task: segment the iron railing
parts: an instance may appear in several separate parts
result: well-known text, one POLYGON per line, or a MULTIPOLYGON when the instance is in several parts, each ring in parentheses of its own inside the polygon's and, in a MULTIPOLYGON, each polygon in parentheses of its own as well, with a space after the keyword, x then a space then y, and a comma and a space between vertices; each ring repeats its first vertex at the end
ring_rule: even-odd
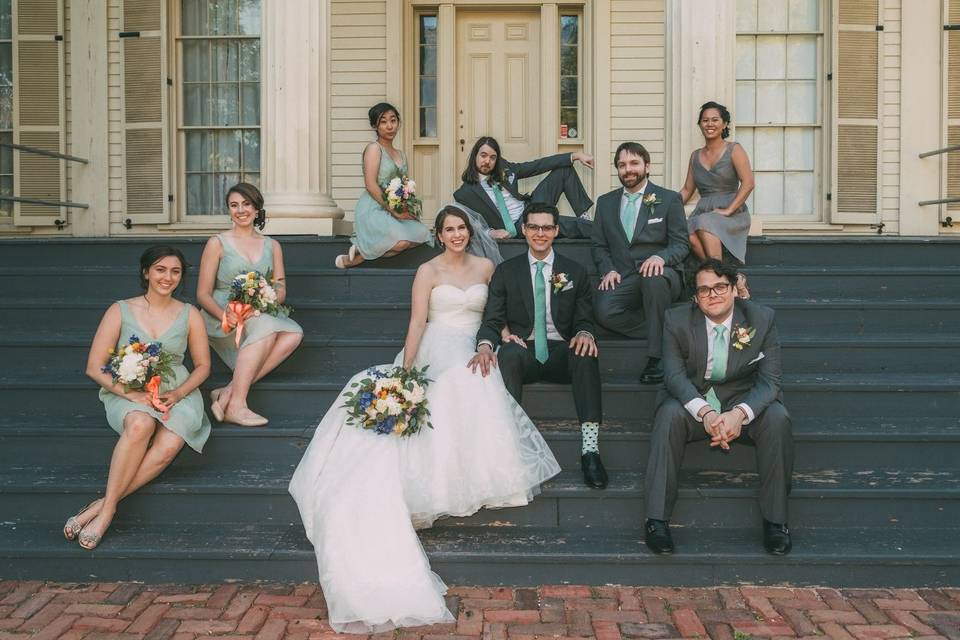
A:
MULTIPOLYGON (((12 196, 0 195, 0 201, 17 202, 42 206, 86 209, 90 208, 88 203, 83 203, 12 196)), ((0 147, 6 147, 17 151, 84 164, 89 164, 89 160, 79 157, 13 143, 0 143, 0 147)), ((55 219, 54 224, 60 231, 69 224, 68 220, 55 219)))

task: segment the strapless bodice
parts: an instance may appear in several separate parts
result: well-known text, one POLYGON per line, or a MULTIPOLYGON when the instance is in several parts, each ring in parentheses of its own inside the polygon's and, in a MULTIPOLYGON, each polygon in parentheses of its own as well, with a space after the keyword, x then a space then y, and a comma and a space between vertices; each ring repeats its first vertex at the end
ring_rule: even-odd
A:
POLYGON ((430 295, 428 318, 428 322, 434 325, 444 325, 453 327, 476 328, 480 324, 487 297, 487 285, 483 283, 477 283, 465 289, 449 284, 442 284, 433 288, 430 295))

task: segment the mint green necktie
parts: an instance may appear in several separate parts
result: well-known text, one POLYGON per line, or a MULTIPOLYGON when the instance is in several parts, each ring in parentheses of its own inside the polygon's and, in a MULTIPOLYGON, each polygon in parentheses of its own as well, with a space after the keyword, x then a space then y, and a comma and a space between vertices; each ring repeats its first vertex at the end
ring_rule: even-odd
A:
POLYGON ((536 272, 534 280, 534 299, 535 304, 534 313, 535 317, 534 322, 535 356, 540 363, 545 363, 548 358, 548 353, 546 319, 546 285, 543 275, 544 261, 536 261, 536 272))
MULTIPOLYGON (((722 325, 718 325, 714 329, 715 334, 713 344, 712 356, 711 379, 714 383, 722 382, 725 377, 727 366, 728 348, 726 336, 726 327, 722 325)), ((707 402, 716 412, 720 413, 721 409, 721 404, 712 386, 704 397, 707 402)))
POLYGON ((627 200, 627 204, 621 217, 622 224, 628 241, 632 239, 636 225, 638 212, 638 208, 637 201, 642 197, 642 193, 626 194, 627 200))
POLYGON ((496 205, 502 219, 506 231, 512 236, 516 236, 516 227, 511 217, 502 192, 502 188, 500 184, 493 184, 492 188, 496 201, 496 205))

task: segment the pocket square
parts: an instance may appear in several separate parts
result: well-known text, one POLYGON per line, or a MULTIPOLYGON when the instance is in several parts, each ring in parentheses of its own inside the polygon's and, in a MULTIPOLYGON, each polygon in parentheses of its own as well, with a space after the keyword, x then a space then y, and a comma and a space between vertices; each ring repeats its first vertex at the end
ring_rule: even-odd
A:
POLYGON ((765 357, 765 354, 761 351, 758 355, 758 356, 748 362, 747 365, 749 365, 755 363, 759 361, 765 357))
POLYGON ((663 220, 662 216, 658 218, 652 218, 648 220, 648 224, 652 224, 659 223, 663 221, 663 220))
POLYGON ((561 292, 564 292, 570 290, 574 288, 574 284, 571 280, 561 289, 561 292))

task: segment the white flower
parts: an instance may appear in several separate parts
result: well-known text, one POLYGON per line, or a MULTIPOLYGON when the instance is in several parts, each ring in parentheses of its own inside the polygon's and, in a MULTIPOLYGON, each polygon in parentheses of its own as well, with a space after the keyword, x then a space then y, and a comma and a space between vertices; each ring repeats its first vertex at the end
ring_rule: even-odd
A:
POLYGON ((137 379, 141 375, 141 362, 142 358, 140 354, 136 353, 131 353, 124 356, 120 362, 119 371, 119 376, 122 381, 127 382, 131 382, 137 379))
POLYGON ((414 383, 413 388, 409 390, 405 389, 403 391, 403 396, 406 401, 414 405, 420 404, 425 398, 425 391, 421 385, 414 383))
POLYGON ((403 408, 399 400, 393 395, 389 395, 383 401, 387 414, 393 416, 398 416, 403 412, 403 408))
POLYGON ((372 407, 374 407, 377 413, 384 413, 387 409, 387 400, 383 398, 379 398, 373 403, 372 407))
POLYGON ((394 377, 390 377, 386 378, 381 378, 376 381, 374 391, 375 395, 379 395, 382 390, 392 391, 398 388, 399 384, 399 380, 394 377))

